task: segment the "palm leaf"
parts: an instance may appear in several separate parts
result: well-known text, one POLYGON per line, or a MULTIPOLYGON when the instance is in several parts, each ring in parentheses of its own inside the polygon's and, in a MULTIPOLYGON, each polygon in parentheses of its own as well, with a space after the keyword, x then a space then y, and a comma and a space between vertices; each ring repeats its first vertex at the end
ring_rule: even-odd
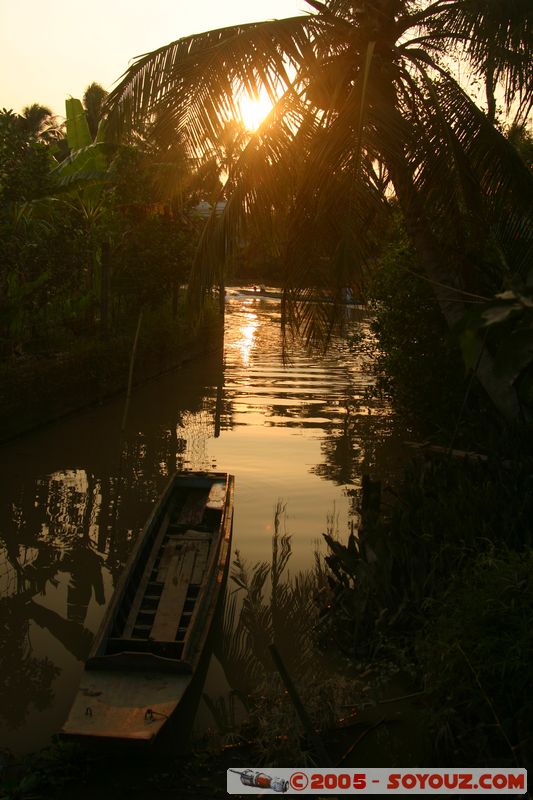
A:
POLYGON ((533 176, 524 164, 516 150, 496 128, 490 124, 486 117, 452 77, 442 72, 440 81, 436 86, 441 107, 454 131, 487 199, 495 210, 509 203, 515 210, 527 216, 531 214, 531 198, 533 190, 533 176))
POLYGON ((170 135, 177 130, 185 130, 193 148, 201 153, 215 145, 228 118, 238 118, 236 96, 243 91, 257 97, 263 86, 273 101, 278 97, 280 85, 289 86, 288 70, 299 65, 312 47, 313 33, 317 27, 313 17, 300 16, 285 19, 233 26, 183 38, 138 58, 125 74, 121 82, 110 95, 107 102, 111 125, 115 133, 124 127, 129 128, 153 114, 157 114, 159 130, 170 135))
POLYGON ((202 298, 217 281, 225 262, 239 247, 239 241, 252 229, 257 234, 262 233, 271 237, 275 246, 281 247, 280 238, 282 234, 276 224, 276 217, 282 209, 287 210, 290 204, 295 168, 294 148, 297 130, 301 134, 303 120, 306 112, 304 102, 291 90, 282 96, 266 119, 244 149, 232 171, 231 180, 234 188, 221 217, 211 216, 203 231, 189 285, 189 298, 194 311, 201 307, 202 298))
POLYGON ((444 7, 438 19, 427 17, 426 24, 429 28, 437 23, 451 38, 457 33, 463 38, 465 55, 469 58, 474 70, 484 76, 488 67, 493 70, 495 81, 502 80, 505 88, 505 99, 508 108, 517 95, 531 94, 533 75, 532 67, 533 59, 533 10, 529 0, 506 0, 506 2, 479 2, 479 0, 462 0, 462 2, 451 4, 449 8, 444 7))

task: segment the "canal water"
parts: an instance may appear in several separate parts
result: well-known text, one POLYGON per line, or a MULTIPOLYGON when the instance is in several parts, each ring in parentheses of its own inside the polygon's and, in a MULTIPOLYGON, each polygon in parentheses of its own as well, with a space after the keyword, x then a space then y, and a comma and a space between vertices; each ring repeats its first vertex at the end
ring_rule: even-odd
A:
MULTIPOLYGON (((292 571, 312 566, 316 544, 331 521, 342 537, 357 518, 357 504, 362 472, 385 475, 398 450, 391 415, 385 406, 365 399, 371 379, 357 340, 370 341, 369 320, 346 318, 346 336, 334 339, 327 355, 310 353, 293 341, 283 351, 279 300, 246 296, 235 289, 227 292, 224 352, 209 355, 139 386, 132 397, 125 436, 120 433, 124 402, 123 396, 48 426, 0 447, 0 746, 21 754, 46 745, 67 716, 93 637, 129 551, 170 474, 177 469, 219 470, 234 473, 236 484, 233 547, 249 565, 270 558, 275 505, 285 503, 287 532, 292 535, 292 571)), ((220 690, 220 670, 212 663, 205 691, 220 690)))

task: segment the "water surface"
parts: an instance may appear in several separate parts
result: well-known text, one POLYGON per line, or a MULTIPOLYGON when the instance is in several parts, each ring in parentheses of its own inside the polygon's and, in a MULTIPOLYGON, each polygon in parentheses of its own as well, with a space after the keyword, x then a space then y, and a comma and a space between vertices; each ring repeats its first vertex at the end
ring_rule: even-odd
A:
MULTIPOLYGON (((335 339, 327 355, 311 355, 295 342, 282 354, 279 301, 244 296, 231 289, 227 296, 225 351, 211 354, 140 386, 132 396, 126 435, 119 434, 124 402, 122 397, 45 427, 0 448, 0 672, 0 745, 22 753, 45 745, 60 727, 69 710, 92 639, 132 545, 170 474, 177 469, 213 469, 231 472, 236 476, 234 544, 250 564, 270 557, 274 507, 279 499, 286 503, 288 532, 292 535, 293 553, 292 570, 311 566, 315 544, 332 516, 342 534, 356 517, 357 495, 363 470, 386 474, 396 449, 392 419, 387 409, 364 398, 370 380, 362 358, 346 338, 335 339)), ((346 320, 346 334, 369 333, 367 320, 346 320)), ((213 663, 207 685, 208 691, 217 691, 220 669, 213 663)))

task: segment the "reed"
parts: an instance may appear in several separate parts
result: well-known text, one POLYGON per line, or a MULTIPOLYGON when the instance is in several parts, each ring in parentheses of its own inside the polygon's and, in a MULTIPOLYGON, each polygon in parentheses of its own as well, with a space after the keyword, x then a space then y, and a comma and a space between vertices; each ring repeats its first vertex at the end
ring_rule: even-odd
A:
POLYGON ((217 654, 233 691, 223 708, 218 700, 216 711, 211 701, 210 706, 224 741, 235 741, 235 732, 228 729, 227 721, 233 716, 237 696, 248 712, 248 722, 241 736, 252 740, 262 764, 315 764, 316 749, 310 745, 312 737, 306 736, 299 715, 287 694, 286 688, 273 661, 269 645, 274 644, 281 656, 314 731, 329 730, 343 713, 342 707, 360 700, 363 684, 356 679, 348 677, 345 662, 339 663, 320 647, 316 634, 321 621, 317 597, 323 587, 325 575, 322 559, 317 551, 315 570, 290 574, 288 568, 292 553, 291 538, 287 531, 286 507, 280 500, 274 508, 274 527, 271 562, 261 562, 249 567, 238 550, 235 554, 231 579, 236 588, 227 601, 222 641, 217 654))

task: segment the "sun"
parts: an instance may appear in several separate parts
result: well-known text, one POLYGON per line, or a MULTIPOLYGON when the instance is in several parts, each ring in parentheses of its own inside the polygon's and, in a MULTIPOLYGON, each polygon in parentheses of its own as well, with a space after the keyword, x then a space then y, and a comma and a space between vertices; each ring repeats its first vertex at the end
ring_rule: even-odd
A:
POLYGON ((262 89, 257 98, 252 98, 246 93, 242 94, 238 102, 239 109, 243 124, 249 131, 254 132, 261 124, 272 108, 272 103, 266 91, 262 89))

